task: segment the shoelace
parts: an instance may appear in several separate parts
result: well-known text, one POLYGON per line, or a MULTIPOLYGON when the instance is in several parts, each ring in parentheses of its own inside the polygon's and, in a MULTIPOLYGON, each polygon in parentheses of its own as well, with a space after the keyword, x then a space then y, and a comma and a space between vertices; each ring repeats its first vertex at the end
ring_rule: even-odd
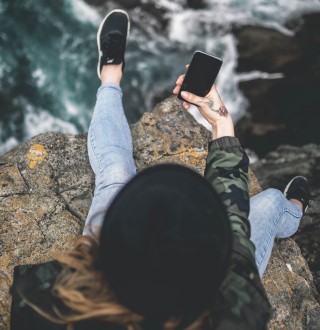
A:
POLYGON ((123 38, 117 33, 110 33, 106 36, 108 37, 102 41, 102 45, 103 57, 106 61, 107 60, 111 58, 118 58, 121 53, 121 49, 123 42, 123 38))

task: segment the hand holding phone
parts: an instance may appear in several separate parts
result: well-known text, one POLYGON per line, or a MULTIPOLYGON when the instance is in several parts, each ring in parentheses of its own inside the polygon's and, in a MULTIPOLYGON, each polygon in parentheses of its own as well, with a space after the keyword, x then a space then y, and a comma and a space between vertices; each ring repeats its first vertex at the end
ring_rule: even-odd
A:
MULTIPOLYGON (((199 68, 199 59, 196 51, 186 74, 187 75, 181 75, 176 82, 176 86, 172 92, 178 96, 178 98, 183 100, 183 106, 188 110, 191 103, 197 106, 199 111, 204 118, 212 127, 212 137, 215 139, 225 136, 234 136, 234 128, 232 119, 227 110, 214 84, 213 84, 221 66, 222 61, 220 59, 212 61, 216 63, 212 67, 211 74, 209 74, 202 69, 202 74, 198 74, 200 71, 193 68, 199 68), (202 81, 206 83, 194 83, 202 81), (207 79, 202 80, 205 76, 207 79), (196 62, 194 60, 196 54, 196 62)), ((207 58, 212 55, 205 54, 207 58)), ((199 57, 203 58, 202 53, 199 57)), ((203 62, 200 62, 200 67, 203 62)))
POLYGON ((221 59, 205 53, 200 51, 196 51, 193 56, 181 86, 178 96, 179 100, 184 100, 181 94, 182 91, 186 91, 202 97, 206 96, 209 92, 218 74, 222 64, 222 60, 221 59))

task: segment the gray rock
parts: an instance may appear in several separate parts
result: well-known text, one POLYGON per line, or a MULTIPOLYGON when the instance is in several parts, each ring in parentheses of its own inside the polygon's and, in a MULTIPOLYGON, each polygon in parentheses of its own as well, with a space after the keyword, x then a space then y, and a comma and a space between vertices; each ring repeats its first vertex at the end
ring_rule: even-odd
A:
POLYGON ((320 84, 320 40, 318 32, 320 28, 320 13, 309 13, 287 23, 294 32, 293 36, 285 35, 274 29, 254 26, 243 26, 234 30, 239 54, 237 70, 241 72, 260 71, 270 73, 279 73, 283 76, 278 79, 257 79, 240 82, 239 87, 249 102, 248 112, 237 124, 237 130, 239 138, 244 146, 252 149, 261 157, 278 146, 284 144, 301 145, 313 142, 320 143, 320 136, 318 126, 320 118, 319 108, 320 98, 319 90, 320 84))
POLYGON ((298 231, 293 237, 300 247, 303 255, 306 259, 312 271, 317 290, 320 292, 320 256, 319 252, 320 244, 320 145, 310 144, 302 147, 297 147, 285 145, 281 146, 274 151, 268 154, 265 159, 256 163, 252 167, 256 175, 264 188, 273 187, 283 190, 288 181, 297 175, 302 175, 306 177, 310 183, 311 193, 310 205, 306 213, 302 219, 300 227, 298 231))
MULTIPOLYGON (((45 133, 37 136, 0 157, 0 284, 0 330, 9 329, 10 307, 11 299, 9 293, 12 277, 13 267, 22 264, 43 262, 51 259, 50 251, 71 248, 74 239, 81 234, 84 219, 87 214, 92 197, 94 182, 94 177, 88 162, 85 135, 72 136, 60 133, 45 133)), ((172 97, 159 104, 152 113, 145 113, 141 120, 132 127, 135 162, 139 170, 151 164, 167 162, 175 162, 187 165, 203 174, 207 152, 207 144, 210 139, 210 134, 194 120, 192 116, 182 108, 176 98, 172 97)), ((314 329, 319 320, 319 306, 316 300, 316 291, 313 284, 312 275, 295 242, 291 240, 283 240, 276 244, 274 253, 264 279, 264 283, 275 312, 270 324, 270 329, 314 329)), ((262 189, 251 172, 251 196, 262 189)))
POLYGON ((318 296, 312 280, 312 276, 309 269, 308 265, 302 256, 299 248, 293 240, 288 239, 278 240, 274 247, 272 257, 265 274, 263 280, 269 299, 274 311, 273 317, 269 324, 269 329, 290 329, 301 330, 306 329, 311 330, 315 330, 319 328, 320 320, 320 307, 317 300, 318 296))
POLYGON ((86 216, 91 202, 94 178, 88 162, 85 136, 74 136, 55 133, 46 133, 33 138, 0 158, 0 245, 0 314, 2 318, 0 329, 8 329, 10 301, 8 291, 11 284, 13 267, 20 264, 28 264, 44 262, 51 259, 51 251, 71 248, 73 240, 81 234, 83 225, 83 220, 86 216))

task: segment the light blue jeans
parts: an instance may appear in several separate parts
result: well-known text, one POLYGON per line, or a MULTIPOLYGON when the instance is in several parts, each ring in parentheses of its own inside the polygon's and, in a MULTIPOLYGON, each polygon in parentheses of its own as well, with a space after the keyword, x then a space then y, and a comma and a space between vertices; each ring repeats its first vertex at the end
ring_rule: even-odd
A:
MULTIPOLYGON (((95 175, 95 186, 94 197, 85 224, 83 234, 98 238, 100 229, 104 219, 105 212, 117 193, 136 173, 136 169, 133 160, 131 133, 125 116, 122 104, 122 92, 120 87, 111 83, 102 85, 97 91, 97 100, 88 133, 88 150, 90 163, 95 175)), ((287 200, 279 190, 269 189, 258 194, 250 199, 250 210, 249 219, 251 226, 251 239, 256 247, 256 262, 261 278, 264 272, 270 257, 275 238, 285 238, 294 234, 298 228, 302 212, 300 207, 287 200)))

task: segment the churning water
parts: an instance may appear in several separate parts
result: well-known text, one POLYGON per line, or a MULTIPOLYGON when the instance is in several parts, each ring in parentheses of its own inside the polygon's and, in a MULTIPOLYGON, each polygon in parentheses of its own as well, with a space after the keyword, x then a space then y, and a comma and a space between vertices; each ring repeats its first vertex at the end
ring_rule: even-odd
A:
MULTIPOLYGON (((96 90, 99 84, 96 74, 97 53, 96 48, 96 31, 104 14, 81 0, 57 0, 53 1, 41 0, 0 0, 0 154, 36 134, 50 130, 75 133, 87 131, 94 104, 96 90)), ((134 24, 127 46, 125 77, 123 81, 124 101, 127 117, 131 123, 139 119, 143 112, 151 110, 155 101, 160 99, 171 91, 177 76, 184 72, 184 64, 188 63, 194 51, 199 49, 223 58, 224 62, 216 83, 227 106, 235 121, 245 113, 246 103, 238 88, 239 80, 261 77, 273 79, 281 77, 281 73, 271 76, 262 72, 236 73, 237 56, 236 43, 231 31, 233 24, 242 25, 248 24, 271 27, 289 35, 293 33, 283 25, 287 19, 301 14, 320 10, 320 0, 207 0, 208 8, 193 10, 185 6, 185 0, 172 1, 166 0, 157 0, 157 8, 166 13, 164 19, 168 21, 167 28, 162 33, 152 27, 156 25, 154 15, 150 15, 149 25, 134 24)), ((133 21, 140 12, 140 8, 134 8, 129 11, 133 21)), ((106 8, 115 8, 113 3, 106 1, 106 8)))

